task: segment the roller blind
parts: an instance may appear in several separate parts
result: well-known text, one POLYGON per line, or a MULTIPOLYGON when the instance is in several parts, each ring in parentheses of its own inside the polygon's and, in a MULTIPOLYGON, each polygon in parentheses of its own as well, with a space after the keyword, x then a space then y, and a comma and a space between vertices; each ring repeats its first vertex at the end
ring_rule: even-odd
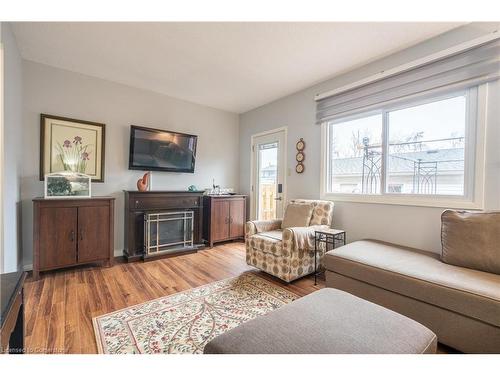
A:
POLYGON ((321 99, 317 102, 316 119, 317 124, 349 115, 362 109, 404 98, 408 96, 426 92, 444 90, 451 87, 459 89, 473 86, 500 78, 500 39, 495 40, 468 50, 412 69, 350 90, 321 99))

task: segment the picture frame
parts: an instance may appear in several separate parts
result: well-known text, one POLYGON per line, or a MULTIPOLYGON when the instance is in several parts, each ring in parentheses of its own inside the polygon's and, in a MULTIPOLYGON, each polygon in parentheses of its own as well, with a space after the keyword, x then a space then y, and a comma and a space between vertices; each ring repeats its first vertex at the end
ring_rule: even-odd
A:
POLYGON ((44 197, 47 199, 60 199, 91 198, 91 177, 84 174, 72 172, 57 172, 55 173, 47 174, 44 179, 45 180, 44 187, 44 197))
POLYGON ((81 173, 90 176, 92 182, 104 182, 105 150, 105 124, 100 123, 45 114, 40 114, 40 168, 39 175, 40 181, 44 181, 45 175, 60 172, 70 172, 81 173))

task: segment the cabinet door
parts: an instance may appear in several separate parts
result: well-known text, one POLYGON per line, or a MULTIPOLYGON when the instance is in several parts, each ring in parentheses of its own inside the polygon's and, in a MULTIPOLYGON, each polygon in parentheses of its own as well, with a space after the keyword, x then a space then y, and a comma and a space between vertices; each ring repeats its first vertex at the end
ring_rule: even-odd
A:
POLYGON ((40 209, 39 228, 39 255, 40 269, 45 269, 76 264, 77 234, 77 208, 55 208, 45 207, 40 209))
POLYGON ((237 200, 231 200, 230 205, 230 238, 240 237, 244 237, 245 213, 245 202, 242 198, 237 200))
POLYGON ((97 260, 109 259, 110 253, 110 231, 109 227, 110 223, 110 214, 108 205, 100 207, 78 207, 78 262, 87 262, 97 260))
POLYGON ((230 204, 229 200, 213 199, 212 204, 211 236, 212 242, 217 241, 224 240, 229 238, 229 224, 230 204))

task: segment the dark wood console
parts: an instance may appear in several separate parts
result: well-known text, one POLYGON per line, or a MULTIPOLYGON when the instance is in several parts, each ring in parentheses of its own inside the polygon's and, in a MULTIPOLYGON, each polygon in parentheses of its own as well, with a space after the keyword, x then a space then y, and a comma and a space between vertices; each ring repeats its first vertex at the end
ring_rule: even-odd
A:
POLYGON ((125 207, 124 218, 125 222, 124 239, 125 247, 123 251, 125 257, 127 261, 137 261, 145 258, 144 235, 144 220, 145 214, 166 212, 173 211, 193 211, 193 242, 194 248, 186 249, 179 249, 178 251, 168 254, 171 255, 193 251, 204 246, 202 237, 203 217, 203 191, 197 191, 193 192, 185 191, 148 191, 144 192, 134 191, 125 191, 125 207))
POLYGON ((204 197, 204 238, 208 243, 210 247, 213 247, 214 243, 244 238, 244 229, 246 218, 246 202, 247 196, 243 195, 213 195, 204 197))
POLYGON ((93 197, 91 198, 51 199, 37 198, 33 199, 33 244, 34 248, 33 279, 37 281, 40 272, 89 263, 99 263, 108 267, 113 264, 114 256, 114 197, 93 197))

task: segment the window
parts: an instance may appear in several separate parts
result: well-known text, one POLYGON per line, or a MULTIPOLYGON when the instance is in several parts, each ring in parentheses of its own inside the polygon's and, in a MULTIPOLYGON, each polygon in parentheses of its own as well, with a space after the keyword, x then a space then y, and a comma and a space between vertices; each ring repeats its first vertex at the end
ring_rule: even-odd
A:
POLYGON ((403 197, 417 204, 424 200, 436 202, 445 200, 464 201, 472 201, 474 176, 477 93, 477 87, 445 96, 421 98, 396 105, 391 105, 330 122, 324 124, 325 147, 323 181, 324 195, 350 196, 352 200, 371 201, 391 200, 395 203, 403 197))

